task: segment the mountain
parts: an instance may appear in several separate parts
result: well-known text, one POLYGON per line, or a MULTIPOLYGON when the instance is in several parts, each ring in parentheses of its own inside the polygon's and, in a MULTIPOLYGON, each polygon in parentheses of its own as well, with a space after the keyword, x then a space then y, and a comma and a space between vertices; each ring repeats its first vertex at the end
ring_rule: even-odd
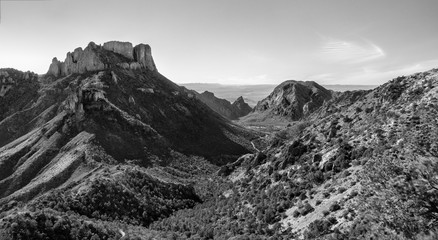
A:
POLYGON ((236 108, 239 116, 244 116, 248 114, 252 111, 252 109, 244 100, 242 96, 241 96, 235 100, 232 105, 236 108))
MULTIPOLYGON (((374 89, 339 92, 330 91, 313 82, 287 81, 279 86, 251 112, 255 120, 279 118, 288 124, 275 128, 271 125, 263 134, 237 126, 209 108, 190 91, 173 83, 158 72, 148 46, 117 42, 110 42, 102 45, 91 43, 84 49, 79 48, 68 54, 65 61, 53 60, 45 76, 9 69, 0 69, 1 90, 0 103, 0 239, 326 239, 435 239, 438 235, 438 143, 438 69, 396 78, 374 89)), ((243 106, 240 98, 234 106, 243 106)))
POLYGON ((193 91, 197 98, 207 105, 213 110, 226 118, 231 120, 235 120, 241 117, 246 115, 253 110, 244 100, 240 96, 235 102, 231 104, 228 100, 218 98, 211 92, 206 91, 200 94, 194 91, 193 91))
MULTIPOLYGON (((216 97, 225 99, 231 102, 236 101, 234 100, 240 96, 242 96, 247 103, 252 107, 254 107, 260 101, 270 94, 278 84, 261 84, 239 85, 226 84, 212 83, 178 83, 180 85, 198 92, 202 92, 207 91, 215 93, 216 97)), ((339 84, 335 85, 322 85, 324 88, 338 92, 350 91, 359 90, 369 90, 378 86, 376 85, 344 85, 339 84)))
POLYGON ((290 80, 284 82, 277 86, 269 96, 258 102, 253 111, 253 112, 243 119, 242 122, 256 122, 277 117, 287 121, 296 121, 301 119, 308 115, 323 105, 327 101, 331 99, 333 94, 332 91, 326 89, 315 82, 311 81, 305 81, 307 82, 290 80))
POLYGON ((289 126, 264 138, 269 143, 256 153, 244 155, 236 161, 223 166, 218 173, 228 179, 230 184, 219 192, 217 198, 199 205, 194 209, 186 209, 153 224, 151 229, 174 232, 180 236, 199 236, 218 239, 430 239, 436 238, 438 229, 437 215, 438 183, 436 176, 438 172, 438 68, 429 71, 396 78, 372 90, 350 91, 332 94, 330 99, 289 126), (185 226, 184 230, 179 230, 181 226, 185 226), (189 226, 183 224, 190 222, 189 226))
POLYGON ((95 235, 100 238, 120 238, 120 232, 113 227, 113 221, 121 220, 125 223, 145 226, 179 209, 192 207, 208 194, 201 188, 209 183, 205 176, 215 170, 217 166, 234 160, 239 156, 253 151, 250 140, 258 135, 224 119, 192 95, 160 74, 155 66, 149 45, 141 44, 134 46, 130 43, 112 41, 99 46, 92 42, 84 49, 78 48, 68 54, 63 62, 54 58, 46 75, 39 77, 33 73, 7 69, 0 69, 1 90, 0 103, 0 224, 0 239, 20 239, 32 237, 32 239, 58 239, 63 235, 72 240, 80 236, 75 231, 82 226, 88 231, 83 237, 88 239, 95 235), (41 221, 50 221, 51 227, 45 230, 29 227, 26 231, 6 223, 25 224, 30 221, 37 224, 41 221), (83 226, 84 219, 89 219, 87 225, 83 226))

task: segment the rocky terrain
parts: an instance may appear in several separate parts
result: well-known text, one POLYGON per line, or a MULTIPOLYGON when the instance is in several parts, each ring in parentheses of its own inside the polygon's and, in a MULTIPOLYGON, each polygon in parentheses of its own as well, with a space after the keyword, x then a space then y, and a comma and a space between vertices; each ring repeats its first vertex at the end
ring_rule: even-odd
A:
POLYGON ((224 117, 231 120, 235 120, 241 117, 245 116, 252 111, 252 108, 246 103, 242 97, 237 98, 232 104, 227 100, 218 98, 211 92, 206 91, 200 94, 194 91, 193 90, 194 95, 213 110, 224 117))
MULTIPOLYGON (((337 92, 327 90, 314 82, 287 81, 281 84, 250 113, 241 122, 258 122, 276 118, 286 123, 275 131, 259 133, 234 124, 209 107, 208 101, 202 101, 193 92, 175 84, 160 74, 154 64, 149 46, 118 42, 111 42, 101 45, 91 43, 83 50, 79 48, 68 54, 64 63, 54 59, 47 74, 41 77, 11 69, 0 69, 0 239, 436 239, 438 223, 438 69, 396 78, 372 90, 337 92)), ((244 100, 240 98, 230 106, 247 111, 244 100)), ((213 94, 205 93, 212 99, 213 94)))
POLYGON ((266 138, 270 144, 257 153, 244 155, 235 162, 223 166, 218 173, 227 177, 231 183, 215 200, 201 205, 192 210, 183 210, 171 217, 153 225, 155 230, 179 232, 182 237, 187 236, 186 231, 218 239, 436 239, 437 223, 437 209, 438 137, 438 68, 425 72, 396 78, 374 90, 334 93, 331 98, 311 113, 292 125, 266 138), (182 232, 176 226, 187 226, 182 232), (196 226, 204 226, 200 232, 196 226), (187 225, 190 221, 196 224, 187 225))
POLYGON ((277 86, 269 96, 257 103, 252 113, 242 120, 242 122, 254 122, 263 121, 270 118, 277 117, 290 121, 297 121, 308 115, 323 105, 324 103, 332 98, 332 91, 326 89, 315 82, 309 81, 304 82, 300 81, 289 80, 284 82, 277 86))
POLYGON ((210 183, 203 179, 219 165, 232 161, 240 155, 254 151, 250 141, 258 135, 224 119, 192 95, 160 74, 156 69, 149 46, 142 44, 132 47, 132 43, 108 42, 101 46, 91 42, 83 51, 80 47, 68 54, 64 63, 54 59, 46 75, 41 77, 29 72, 25 73, 10 69, 0 69, 1 90, 0 103, 0 214, 0 239, 47 239, 58 239, 63 235, 73 238, 80 236, 89 239, 95 236, 101 238, 120 238, 120 230, 112 229, 108 234, 104 233, 115 220, 146 227, 152 222, 170 214, 178 209, 192 207, 208 195, 202 188, 210 183), (30 221, 39 222, 39 217, 53 221, 51 225, 62 224, 61 230, 48 233, 39 229, 24 229, 15 225, 30 221), (78 236, 73 226, 81 226, 87 220, 86 228, 93 227, 91 231, 78 236), (195 170, 189 167, 195 165, 200 174, 192 174, 195 170))
POLYGON ((155 71, 156 67, 151 54, 151 49, 149 45, 141 44, 134 47, 128 42, 121 42, 113 41, 104 43, 103 46, 98 46, 92 42, 84 49, 80 48, 76 48, 73 52, 68 52, 65 61, 61 62, 56 58, 53 59, 48 71, 47 75, 52 75, 55 77, 66 76, 70 74, 77 73, 81 74, 86 72, 104 70, 116 66, 126 69, 130 69, 134 70, 143 68, 151 71, 155 71))

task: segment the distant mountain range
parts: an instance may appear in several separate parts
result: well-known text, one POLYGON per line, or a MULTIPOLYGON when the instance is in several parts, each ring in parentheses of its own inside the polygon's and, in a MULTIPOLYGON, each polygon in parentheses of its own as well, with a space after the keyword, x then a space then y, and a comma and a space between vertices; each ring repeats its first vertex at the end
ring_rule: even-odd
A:
MULTIPOLYGON (((278 85, 274 84, 266 84, 244 85, 230 85, 215 83, 183 83, 179 85, 198 92, 202 92, 206 91, 213 92, 216 97, 225 99, 233 103, 238 97, 242 96, 247 104, 252 107, 256 106, 259 101, 267 97, 278 85)), ((356 90, 368 90, 377 87, 377 85, 321 85, 327 89, 340 92, 356 90)))

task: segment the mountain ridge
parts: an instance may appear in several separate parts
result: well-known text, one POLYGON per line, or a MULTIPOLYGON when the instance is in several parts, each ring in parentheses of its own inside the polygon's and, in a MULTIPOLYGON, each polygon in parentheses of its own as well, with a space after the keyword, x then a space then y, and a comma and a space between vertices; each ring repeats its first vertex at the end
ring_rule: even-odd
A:
MULTIPOLYGON (((50 208, 58 215, 68 216, 75 224, 85 216, 92 217, 94 226, 98 226, 100 220, 124 218, 125 222, 136 223, 146 226, 152 222, 181 208, 192 207, 203 199, 203 193, 194 189, 207 183, 203 176, 219 165, 232 161, 240 155, 253 151, 249 140, 256 137, 257 133, 246 130, 221 117, 185 90, 161 75, 156 69, 147 46, 143 44, 132 47, 126 43, 112 42, 99 46, 92 42, 83 50, 79 48, 68 54, 65 62, 53 61, 46 76, 38 76, 9 69, 1 69, 1 80, 26 83, 16 85, 3 91, 2 99, 14 99, 20 93, 29 89, 29 96, 0 110, 9 115, 0 121, 0 132, 2 136, 0 144, 0 191, 1 219, 7 211, 17 218, 21 216, 15 209, 35 204, 50 208), (71 202, 96 201, 96 193, 105 194, 121 201, 128 201, 137 207, 140 214, 127 214, 124 209, 101 208, 97 205, 76 206, 71 202), (111 188, 122 190, 123 184, 109 179, 108 171, 117 176, 124 171, 132 173, 123 180, 128 189, 122 193, 112 191, 111 188), (206 172, 193 176, 185 172, 191 170, 180 167, 181 162, 186 162, 190 165, 205 165, 206 172), (53 200, 49 194, 57 192, 57 200, 64 199, 63 208, 44 205, 53 200), (143 189, 134 183, 141 180, 149 187, 143 189), (156 199, 155 206, 146 196, 156 199), (174 189, 166 195, 163 189, 174 189), (69 209, 74 209, 74 214, 68 214, 69 209)), ((102 197, 110 205, 120 206, 120 202, 102 197)), ((39 211, 34 208, 27 212, 31 217, 39 211)), ((53 212, 46 215, 53 217, 53 212)))
MULTIPOLYGON (((263 134, 246 129, 227 120, 198 99, 193 92, 172 82, 157 71, 140 62, 147 61, 147 51, 138 53, 130 43, 110 42, 101 46, 91 43, 83 50, 72 51, 65 62, 54 61, 45 77, 9 69, 0 69, 2 100, 8 103, 0 106, 0 238, 5 239, 216 239, 368 239, 372 238, 405 239, 433 238, 438 226, 437 217, 438 131, 438 69, 395 78, 375 89, 340 92, 329 91, 315 82, 287 81, 277 86, 271 94, 259 103, 253 113, 268 119, 279 117, 288 124, 263 134)), ((241 96, 235 102, 237 106, 244 101, 241 96)))
POLYGON ((195 96, 216 112, 230 120, 235 120, 246 115, 252 111, 252 108, 246 103, 242 97, 238 98, 232 103, 225 99, 221 99, 216 97, 212 92, 205 91, 202 93, 198 93, 194 91, 195 96))

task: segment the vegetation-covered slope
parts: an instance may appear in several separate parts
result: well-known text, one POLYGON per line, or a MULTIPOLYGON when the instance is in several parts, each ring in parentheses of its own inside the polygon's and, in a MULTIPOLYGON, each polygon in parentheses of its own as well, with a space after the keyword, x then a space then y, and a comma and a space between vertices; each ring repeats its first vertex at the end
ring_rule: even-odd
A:
POLYGON ((190 209, 182 210, 168 218, 153 224, 155 230, 177 232, 180 238, 249 239, 415 239, 434 238, 437 228, 437 168, 438 164, 437 139, 438 70, 397 78, 371 91, 346 92, 335 96, 332 100, 303 121, 275 134, 270 141, 270 146, 258 154, 246 155, 219 173, 227 174, 232 183, 227 190, 219 193, 214 199, 190 209))
MULTIPOLYGON (((85 50, 77 50, 68 54, 65 62, 53 61, 48 74, 38 79, 34 75, 9 69, 2 70, 2 77, 15 85, 5 90, 1 97, 8 105, 2 105, 1 114, 9 114, 0 121, 0 211, 3 239, 65 239, 88 238, 119 239, 121 232, 113 228, 117 222, 145 227, 179 209, 192 207, 209 195, 205 189, 215 166, 232 161, 240 155, 252 151, 250 140, 257 135, 231 123, 218 115, 197 99, 190 96, 185 90, 158 73, 147 61, 151 61, 151 56, 130 58, 118 53, 131 50, 129 44, 113 43, 112 50, 90 43, 85 50), (24 92, 22 100, 15 102, 11 101, 20 92, 24 92), (191 174, 195 167, 201 170, 196 174, 191 174), (118 46, 129 46, 121 51, 118 46), (75 228, 84 228, 85 234, 75 228), (181 167, 181 162, 187 163, 185 167, 181 167)), ((143 51, 132 50, 137 55, 143 51)))

